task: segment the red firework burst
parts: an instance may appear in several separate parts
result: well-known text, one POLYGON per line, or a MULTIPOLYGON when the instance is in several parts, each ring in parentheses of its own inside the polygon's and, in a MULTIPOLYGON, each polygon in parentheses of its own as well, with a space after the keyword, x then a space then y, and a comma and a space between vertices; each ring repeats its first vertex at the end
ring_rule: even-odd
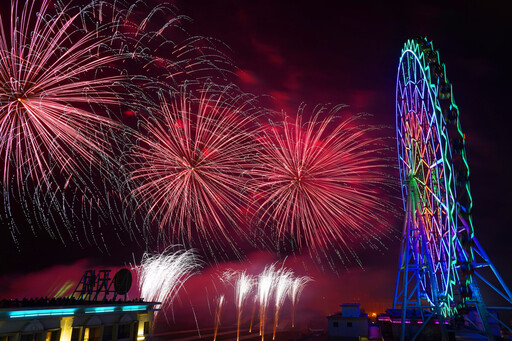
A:
MULTIPOLYGON (((133 193, 137 201, 148 206, 149 213, 154 217, 158 217, 158 223, 161 229, 169 228, 172 236, 189 243, 196 237, 210 248, 214 244, 227 241, 231 243, 233 238, 228 231, 228 226, 238 226, 243 217, 238 208, 239 204, 249 201, 245 191, 247 179, 245 174, 251 167, 250 161, 255 149, 254 137, 250 128, 254 122, 256 112, 252 104, 252 96, 233 94, 234 88, 214 89, 212 85, 207 85, 200 90, 197 97, 185 85, 179 92, 172 95, 170 101, 163 99, 158 113, 151 119, 146 119, 141 127, 147 132, 140 136, 140 144, 133 155, 136 161, 131 179, 138 183, 133 193)), ((243 228, 236 228, 236 234, 244 234, 243 228)))
POLYGON ((341 242, 346 246, 350 239, 359 239, 363 236, 375 235, 382 225, 378 222, 381 214, 387 210, 387 205, 380 200, 378 192, 374 189, 390 183, 383 171, 388 167, 384 159, 377 154, 386 148, 378 139, 369 137, 369 131, 376 128, 364 127, 356 122, 359 118, 355 117, 337 122, 334 116, 342 106, 335 107, 327 114, 327 107, 317 107, 308 122, 302 106, 295 119, 286 116, 280 125, 274 124, 262 130, 261 141, 263 149, 257 160, 256 168, 252 172, 256 177, 255 187, 258 192, 258 220, 265 226, 273 226, 279 240, 293 239, 300 248, 304 243, 312 250, 322 249, 336 241, 341 242), (322 120, 320 116, 329 116, 322 120))
POLYGON ((10 28, 4 28, 3 21, 0 25, 0 138, 0 152, 3 163, 3 182, 6 187, 13 172, 19 185, 27 175, 40 183, 52 173, 52 168, 57 164, 57 173, 73 175, 81 160, 94 163, 99 161, 98 154, 103 154, 107 143, 103 132, 104 128, 117 126, 110 118, 93 110, 93 105, 97 108, 116 104, 120 101, 113 88, 115 83, 123 81, 124 77, 115 75, 101 77, 101 68, 122 58, 119 54, 108 53, 106 27, 87 30, 83 9, 72 14, 66 8, 53 16, 49 10, 49 1, 43 0, 39 9, 33 1, 27 1, 22 7, 17 1, 11 0, 10 28))

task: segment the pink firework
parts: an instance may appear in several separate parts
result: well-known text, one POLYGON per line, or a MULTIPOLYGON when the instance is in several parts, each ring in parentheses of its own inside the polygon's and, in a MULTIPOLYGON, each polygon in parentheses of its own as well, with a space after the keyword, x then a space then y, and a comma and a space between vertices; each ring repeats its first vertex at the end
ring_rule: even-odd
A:
POLYGON ((232 87, 218 88, 210 84, 205 86, 197 92, 198 96, 187 86, 182 87, 180 92, 172 94, 170 100, 162 98, 161 106, 151 119, 146 119, 141 128, 146 132, 140 136, 140 143, 133 156, 137 162, 133 165, 132 180, 138 184, 132 194, 141 206, 145 205, 151 216, 157 219, 160 229, 170 231, 170 235, 190 244, 196 237, 204 248, 219 248, 225 242, 231 243, 230 227, 234 227, 237 235, 244 234, 244 229, 237 227, 244 218, 239 206, 248 202, 248 197, 245 191, 247 179, 245 175, 251 167, 251 158, 254 153, 254 140, 251 128, 255 115, 251 96, 241 95, 232 87))
POLYGON ((260 140, 264 151, 259 155, 257 164, 253 172, 257 180, 255 186, 257 190, 259 218, 259 222, 265 226, 274 228, 278 239, 284 241, 291 239, 300 247, 305 244, 312 250, 326 249, 338 241, 349 247, 349 240, 378 234, 380 215, 387 211, 387 205, 382 202, 376 189, 390 183, 384 172, 388 167, 386 161, 377 154, 388 148, 383 146, 380 140, 369 136, 373 128, 358 124, 359 117, 354 117, 344 120, 338 120, 333 116, 341 109, 340 105, 327 112, 327 107, 317 107, 309 120, 302 106, 295 118, 285 117, 280 124, 275 124, 263 129, 260 140))
MULTIPOLYGON (((126 69, 143 70, 146 77, 161 81, 160 87, 164 84, 176 86, 186 81, 202 78, 213 79, 225 79, 232 71, 233 65, 223 50, 229 50, 220 42, 211 38, 200 36, 194 36, 187 33, 187 27, 192 20, 188 17, 179 13, 173 5, 166 2, 149 1, 129 1, 120 0, 96 2, 95 15, 99 21, 109 21, 113 23, 116 29, 114 43, 120 51, 124 51, 132 57, 126 61, 126 69)), ((138 76, 137 82, 143 83, 146 89, 156 84, 138 76)))
POLYGON ((74 175, 82 162, 100 165, 100 156, 105 153, 106 140, 104 129, 118 126, 104 113, 106 107, 120 102, 114 89, 125 79, 120 75, 101 71, 103 67, 123 59, 120 55, 111 53, 107 45, 109 37, 106 33, 113 33, 104 25, 88 30, 84 13, 88 9, 64 9, 53 15, 49 9, 49 1, 43 0, 40 7, 33 1, 28 1, 23 5, 11 0, 10 28, 5 28, 3 19, 0 28, 0 81, 2 85, 0 89, 0 151, 3 164, 3 185, 8 186, 11 176, 15 175, 18 185, 27 175, 38 183, 46 182, 53 172, 70 176, 74 175))

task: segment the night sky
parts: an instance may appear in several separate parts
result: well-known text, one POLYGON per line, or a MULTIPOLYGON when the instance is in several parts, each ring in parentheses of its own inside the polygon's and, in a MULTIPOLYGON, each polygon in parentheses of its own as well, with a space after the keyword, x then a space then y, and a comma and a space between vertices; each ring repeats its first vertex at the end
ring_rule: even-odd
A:
MULTIPOLYGON (((273 96, 273 108, 293 113, 302 102, 312 106, 318 103, 348 104, 345 114, 367 112, 373 115, 372 123, 389 126, 386 131, 394 138, 396 70, 402 47, 406 39, 426 36, 432 41, 446 67, 448 79, 453 85, 454 98, 460 110, 460 120, 465 135, 474 207, 473 220, 477 237, 507 283, 512 285, 510 258, 511 227, 508 212, 512 205, 510 173, 510 90, 511 68, 507 49, 512 31, 512 5, 497 5, 484 1, 457 1, 433 3, 368 1, 342 3, 338 1, 295 1, 287 3, 279 1, 191 0, 175 2, 179 12, 192 18, 193 22, 186 25, 188 32, 221 40, 229 47, 228 53, 238 68, 239 84, 244 91, 273 96)), ((14 244, 5 225, 0 233, 0 292, 5 298, 47 294, 48 290, 40 288, 33 291, 28 287, 40 282, 42 287, 58 281, 77 280, 86 267, 119 267, 141 257, 144 248, 130 243, 126 246, 110 244, 111 255, 101 253, 93 246, 62 245, 59 241, 52 240, 42 231, 37 231, 37 237, 27 230, 20 237, 19 247, 14 244)), ((305 259, 291 257, 286 263, 300 274, 310 274, 316 279, 305 293, 304 304, 309 314, 321 316, 335 312, 340 301, 361 301, 374 310, 387 308, 392 299, 400 246, 396 234, 385 240, 387 249, 376 251, 357 250, 365 265, 363 270, 356 264, 340 265, 337 275, 320 271, 305 259), (320 300, 318 292, 324 293, 320 300)), ((220 264, 218 269, 206 266, 203 274, 191 280, 189 294, 201 291, 202 283, 215 271, 228 267, 258 269, 278 259, 272 254, 256 251, 241 263, 220 264)), ((391 228, 401 229, 402 216, 390 220, 391 228)))

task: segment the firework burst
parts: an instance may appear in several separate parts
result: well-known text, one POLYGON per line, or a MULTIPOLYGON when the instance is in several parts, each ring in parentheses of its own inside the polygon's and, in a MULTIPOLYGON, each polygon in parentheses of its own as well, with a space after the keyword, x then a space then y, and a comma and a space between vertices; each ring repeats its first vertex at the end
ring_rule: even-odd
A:
POLYGON ((326 115, 327 107, 317 107, 308 122, 302 106, 295 118, 285 117, 281 124, 275 124, 263 129, 261 139, 263 151, 259 156, 253 173, 258 181, 255 186, 261 198, 258 202, 259 222, 274 229, 278 240, 285 241, 291 238, 299 249, 304 243, 313 251, 326 249, 340 242, 344 244, 350 252, 349 239, 373 238, 381 225, 378 216, 388 210, 375 190, 390 182, 384 173, 387 166, 384 159, 376 153, 385 149, 379 139, 369 137, 369 133, 377 128, 361 126, 358 122, 359 116, 344 120, 337 124, 334 115, 340 110, 341 106, 333 108, 326 119, 319 118, 326 115))
POLYGON ((90 245, 94 244, 108 252, 103 233, 98 226, 127 226, 120 222, 123 207, 115 190, 120 187, 117 175, 119 164, 114 156, 116 140, 125 134, 124 128, 116 118, 118 113, 128 108, 140 107, 138 92, 124 70, 120 68, 129 55, 113 48, 112 43, 119 27, 115 23, 98 21, 94 14, 97 8, 94 3, 84 6, 63 5, 59 2, 29 0, 23 3, 11 0, 10 21, 2 20, 0 25, 0 166, 2 170, 3 204, 0 215, 9 227, 12 238, 18 245, 18 237, 28 225, 34 233, 43 228, 52 239, 59 239, 64 243, 69 240, 81 243, 85 239, 90 245), (121 208, 113 215, 114 205, 121 208))
POLYGON ((6 223, 15 242, 27 225, 35 232, 44 228, 51 238, 82 243, 94 244, 107 252, 110 238, 126 239, 122 235, 130 235, 130 240, 141 240, 143 220, 125 200, 131 190, 120 157, 133 139, 130 128, 135 128, 135 118, 155 103, 157 91, 177 87, 178 82, 205 77, 225 78, 231 64, 214 40, 188 34, 181 24, 191 19, 176 13, 175 8, 167 4, 148 5, 145 1, 94 1, 85 5, 64 5, 62 1, 30 0, 25 2, 11 0, 10 13, 1 12, 0 43, 0 166, 3 170, 1 185, 4 192, 0 216, 6 223), (100 229, 107 225, 110 231, 100 229))
POLYGON ((19 186, 27 176, 38 183, 51 182, 52 173, 63 173, 69 176, 75 175, 83 160, 101 167, 99 155, 104 155, 108 143, 103 130, 119 126, 105 114, 97 114, 100 110, 104 112, 106 107, 119 104, 119 98, 115 90, 126 78, 119 74, 107 75, 99 70, 104 66, 117 62, 124 57, 112 52, 108 47, 107 26, 88 30, 83 23, 85 9, 76 9, 74 14, 66 8, 54 15, 49 14, 49 1, 43 0, 39 9, 34 0, 26 2, 22 8, 17 1, 11 0, 11 28, 5 28, 2 21, 0 28, 0 136, 0 151, 3 163, 3 184, 7 187, 13 173, 19 186))
POLYGON ((180 238, 182 242, 191 245, 196 236, 203 250, 217 250, 227 243, 236 251, 230 231, 230 227, 234 227, 238 236, 245 233, 239 224, 244 218, 239 208, 240 203, 246 203, 248 198, 245 192, 247 179, 245 175, 251 166, 250 158, 254 153, 254 144, 253 134, 250 128, 254 121, 253 97, 231 93, 236 89, 230 87, 219 89, 206 84, 195 97, 186 85, 168 101, 162 97, 161 107, 153 117, 144 121, 142 128, 147 132, 140 135, 140 143, 132 155, 136 161, 133 165, 132 180, 138 184, 133 192, 135 200, 146 207, 151 217, 158 217, 158 224, 162 231, 169 230, 171 237, 180 238))
POLYGON ((193 250, 181 251, 183 250, 174 251, 168 247, 165 251, 159 254, 154 254, 144 253, 140 266, 134 267, 138 275, 138 284, 141 296, 147 301, 160 302, 163 309, 171 305, 176 296, 185 283, 196 271, 199 268, 200 264, 193 250))

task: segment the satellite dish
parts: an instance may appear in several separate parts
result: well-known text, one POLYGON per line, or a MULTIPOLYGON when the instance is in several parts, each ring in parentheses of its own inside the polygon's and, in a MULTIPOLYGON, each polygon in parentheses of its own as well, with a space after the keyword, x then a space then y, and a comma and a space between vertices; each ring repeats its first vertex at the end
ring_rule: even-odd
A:
POLYGON ((114 279, 114 289, 116 293, 120 295, 124 295, 130 290, 132 283, 132 275, 131 273, 128 269, 124 268, 118 271, 115 275, 113 281, 114 279))

